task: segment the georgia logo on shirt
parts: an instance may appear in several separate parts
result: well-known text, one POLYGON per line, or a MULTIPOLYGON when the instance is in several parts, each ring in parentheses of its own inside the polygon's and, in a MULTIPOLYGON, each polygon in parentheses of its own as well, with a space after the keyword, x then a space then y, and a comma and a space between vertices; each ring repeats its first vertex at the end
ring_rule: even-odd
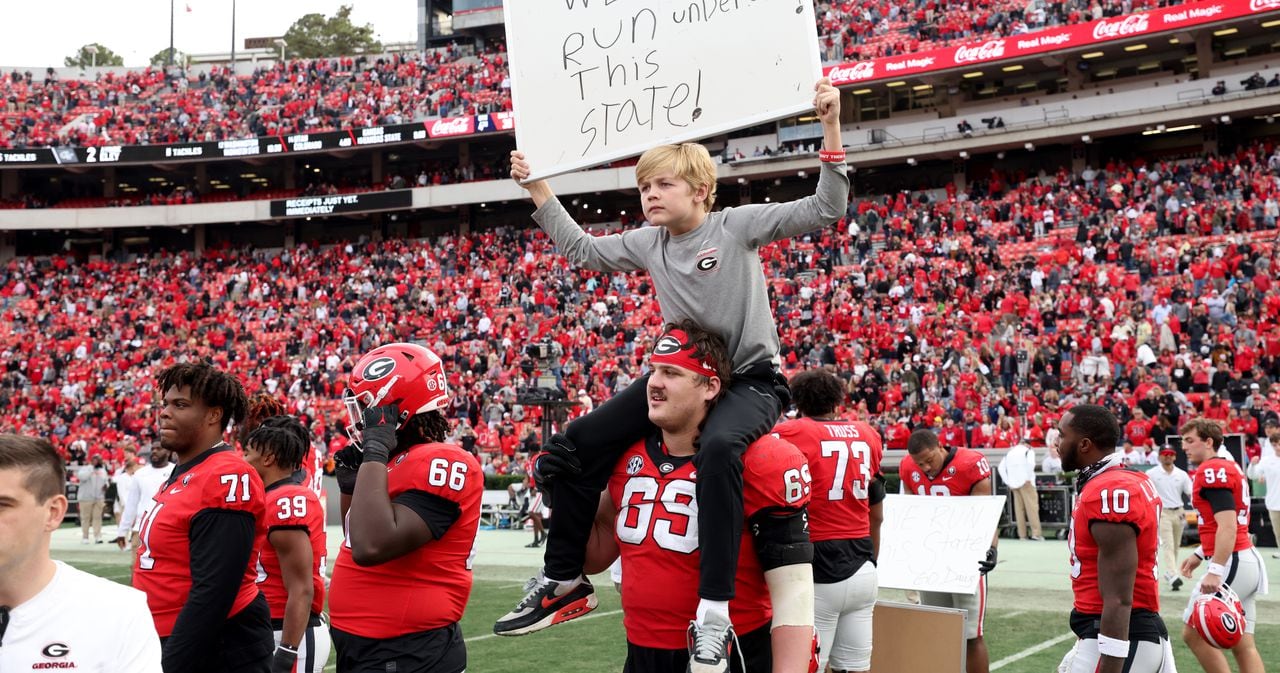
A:
POLYGON ((32 664, 31 670, 65 670, 78 668, 76 661, 64 659, 71 653, 69 647, 63 643, 55 642, 47 645, 41 650, 41 654, 49 661, 40 662, 36 662, 32 664))

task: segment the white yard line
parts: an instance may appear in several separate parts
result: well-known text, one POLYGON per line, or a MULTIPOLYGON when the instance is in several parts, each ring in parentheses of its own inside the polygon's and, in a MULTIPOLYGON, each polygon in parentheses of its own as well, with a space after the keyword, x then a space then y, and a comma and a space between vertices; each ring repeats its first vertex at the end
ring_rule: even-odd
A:
POLYGON ((1066 633, 1033 646, 997 661, 990 665, 990 670, 994 671, 1021 660, 1063 642, 1076 637, 1073 633, 1066 633))
POLYGON ((1028 613, 1028 610, 1017 610, 1001 616, 1007 618, 1012 618, 1020 616, 1028 613))
MULTIPOLYGON (((574 623, 600 617, 616 615, 624 612, 620 609, 606 612, 594 612, 585 616, 572 620, 574 623)), ((469 643, 488 639, 498 637, 497 634, 491 633, 467 638, 466 637, 465 642, 469 643)))

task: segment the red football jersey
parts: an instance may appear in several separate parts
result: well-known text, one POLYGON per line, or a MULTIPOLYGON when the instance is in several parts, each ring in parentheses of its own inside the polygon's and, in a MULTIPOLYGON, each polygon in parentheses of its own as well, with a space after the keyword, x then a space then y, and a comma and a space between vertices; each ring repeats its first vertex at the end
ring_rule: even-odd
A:
POLYGON ((870 536, 869 507, 868 497, 871 482, 879 472, 884 449, 879 434, 866 422, 838 420, 826 421, 802 418, 781 423, 775 429, 776 435, 797 447, 808 461, 813 482, 812 497, 809 506, 810 536, 812 541, 865 538, 870 536))
MULTIPOLYGON (((655 439, 636 443, 619 459, 609 483, 609 493, 618 510, 615 532, 621 551, 623 580, 622 601, 627 639, 638 646, 662 649, 686 649, 688 623, 696 617, 700 561, 693 458, 668 456, 655 439)), ((746 518, 765 508, 798 508, 809 502, 809 468, 800 452, 788 443, 768 435, 750 445, 743 456, 744 514, 746 518)), ((730 604, 730 617, 738 633, 747 633, 770 622, 772 615, 767 585, 750 534, 743 534, 735 580, 735 597, 730 604)))
POLYGON ((305 485, 314 493, 323 506, 323 481, 324 469, 320 458, 320 454, 315 445, 313 443, 309 448, 302 464, 302 469, 306 475, 305 485))
POLYGON ((1159 529, 1162 501, 1146 474, 1127 470, 1117 461, 1089 479, 1077 497, 1069 527, 1069 548, 1075 609, 1086 614, 1102 614, 1103 602, 1098 586, 1098 546, 1089 528, 1090 523, 1097 521, 1131 524, 1137 530, 1138 564, 1133 593, 1133 608, 1159 612, 1157 551, 1159 544, 1159 529))
POLYGON ((1248 484, 1237 463, 1232 460, 1216 457, 1201 464, 1194 474, 1192 504, 1197 513, 1201 544, 1207 558, 1211 558, 1214 554, 1216 542, 1215 537, 1218 526, 1211 506, 1201 493, 1205 489, 1228 489, 1236 506, 1237 533, 1233 551, 1245 550, 1252 546, 1249 535, 1250 498, 1248 484))
POLYGON ((257 582, 269 605, 272 619, 284 619, 288 594, 283 579, 279 558, 269 539, 271 533, 278 530, 302 530, 308 534, 313 554, 312 566, 314 595, 311 607, 312 614, 320 614, 324 600, 324 573, 326 568, 327 542, 324 524, 324 515, 319 499, 309 485, 284 481, 271 485, 266 492, 266 529, 268 540, 262 545, 257 564, 257 582))
POLYGON ((991 470, 987 461, 981 453, 975 450, 960 448, 953 448, 936 477, 930 478, 915 462, 909 454, 903 457, 900 467, 902 493, 918 495, 957 496, 970 495, 975 485, 991 476, 991 470))
MULTIPOLYGON (((259 474, 243 460, 240 453, 224 443, 185 465, 178 465, 170 479, 154 496, 154 505, 140 524, 140 543, 133 570, 133 586, 146 594, 158 634, 163 638, 171 635, 178 616, 190 593, 192 580, 190 573, 190 533, 192 520, 203 511, 217 509, 246 512, 253 516, 257 532, 253 559, 264 542, 264 489, 259 474)), ((258 595, 255 564, 248 563, 229 616, 239 613, 258 595)))
POLYGON ((434 443, 415 446, 395 457, 388 467, 388 493, 393 500, 402 493, 415 490, 433 494, 457 503, 462 513, 444 535, 401 557, 375 566, 362 567, 353 562, 348 539, 340 549, 329 591, 331 625, 345 632, 368 638, 386 638, 443 627, 460 620, 466 605, 473 581, 471 569, 474 556, 484 478, 476 457, 451 444, 434 443))

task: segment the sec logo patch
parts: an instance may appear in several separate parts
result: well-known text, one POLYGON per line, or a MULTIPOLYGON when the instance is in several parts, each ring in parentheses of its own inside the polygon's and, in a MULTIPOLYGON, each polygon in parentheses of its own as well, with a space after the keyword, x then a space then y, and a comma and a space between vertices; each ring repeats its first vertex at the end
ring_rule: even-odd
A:
POLYGON ((643 469, 644 461, 642 457, 637 455, 632 457, 627 464, 627 473, 630 475, 634 475, 638 473, 643 469))

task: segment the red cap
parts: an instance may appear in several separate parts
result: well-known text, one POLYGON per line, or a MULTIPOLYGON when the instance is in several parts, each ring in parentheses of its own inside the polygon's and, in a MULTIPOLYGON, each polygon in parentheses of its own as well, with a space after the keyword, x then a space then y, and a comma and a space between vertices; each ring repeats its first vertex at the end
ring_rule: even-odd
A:
POLYGON ((695 348, 684 331, 679 329, 673 329, 659 338, 652 351, 651 358, 651 363, 655 365, 662 364, 674 366, 686 369, 700 375, 711 377, 719 377, 719 373, 709 361, 695 357, 695 348))
POLYGON ((1177 451, 1173 448, 1167 446, 1159 450, 1159 454, 1162 455, 1167 454, 1171 454, 1176 455, 1177 451))

